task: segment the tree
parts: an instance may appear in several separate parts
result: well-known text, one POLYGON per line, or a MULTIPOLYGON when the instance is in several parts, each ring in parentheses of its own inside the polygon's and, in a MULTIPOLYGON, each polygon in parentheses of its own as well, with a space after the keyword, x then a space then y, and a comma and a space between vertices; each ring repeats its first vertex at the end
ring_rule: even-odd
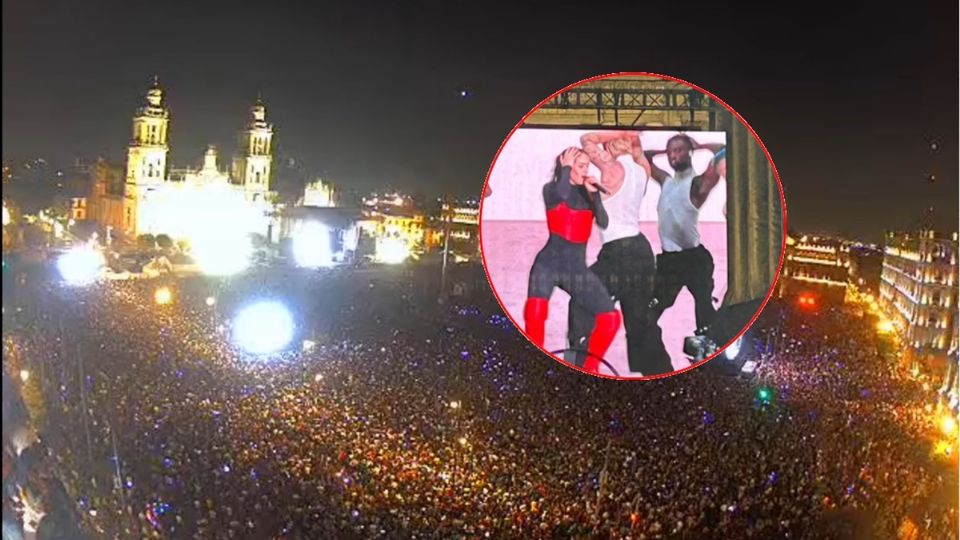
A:
POLYGON ((138 236, 137 241, 138 247, 148 249, 154 249, 156 246, 156 240, 153 234, 145 234, 138 236))
POLYGON ((160 234, 156 236, 156 244, 162 249, 170 249, 174 246, 174 242, 170 236, 166 234, 160 234))

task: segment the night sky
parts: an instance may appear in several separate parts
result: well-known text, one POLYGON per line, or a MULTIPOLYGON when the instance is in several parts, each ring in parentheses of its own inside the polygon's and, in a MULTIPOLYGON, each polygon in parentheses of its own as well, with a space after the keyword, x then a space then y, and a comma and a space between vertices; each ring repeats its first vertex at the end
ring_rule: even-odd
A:
POLYGON ((957 6, 955 2, 911 2, 894 9, 879 8, 876 3, 803 3, 778 18, 768 11, 736 13, 719 4, 704 7, 685 2, 522 2, 523 8, 482 1, 354 3, 337 9, 328 2, 140 2, 4 0, 3 5, 3 159, 37 156, 60 162, 102 154, 121 161, 128 140, 132 113, 153 74, 159 75, 171 108, 172 163, 178 167, 198 163, 208 142, 230 153, 251 102, 262 92, 282 150, 341 185, 366 189, 386 184, 429 193, 478 194, 491 159, 508 131, 535 103, 569 83, 598 74, 639 69, 672 75, 705 87, 737 109, 757 131, 774 158, 785 186, 791 230, 836 232, 877 241, 884 229, 916 227, 925 209, 934 204, 936 227, 956 231, 958 210, 958 105, 957 6), (464 86, 472 92, 469 100, 459 97, 464 86), (932 140, 940 142, 940 152, 931 154, 932 140))

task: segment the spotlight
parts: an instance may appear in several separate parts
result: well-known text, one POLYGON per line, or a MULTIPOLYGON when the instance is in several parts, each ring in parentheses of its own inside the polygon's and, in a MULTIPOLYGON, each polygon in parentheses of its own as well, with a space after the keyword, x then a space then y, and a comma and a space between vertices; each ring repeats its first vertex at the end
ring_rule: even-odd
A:
POLYGON ((59 257, 57 264, 58 269, 65 282, 70 285, 79 286, 91 284, 98 278, 104 265, 104 257, 99 251, 92 247, 86 246, 81 246, 70 250, 59 257))
POLYGON ((250 305, 242 309, 235 319, 233 327, 233 339, 243 350, 255 354, 269 354, 281 350, 287 346, 293 338, 294 330, 294 323, 291 314, 283 304, 273 301, 262 301, 250 305))
POLYGON ((295 261, 298 266, 309 268, 318 268, 332 265, 332 255, 330 241, 330 229, 318 222, 311 221, 303 224, 292 240, 292 247, 295 261))

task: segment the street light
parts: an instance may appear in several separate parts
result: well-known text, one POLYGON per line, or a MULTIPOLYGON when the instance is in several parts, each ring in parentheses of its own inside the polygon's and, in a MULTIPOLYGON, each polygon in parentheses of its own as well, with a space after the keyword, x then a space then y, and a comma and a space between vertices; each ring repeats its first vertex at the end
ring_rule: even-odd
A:
POLYGON ((941 430, 945 436, 949 436, 953 435, 956 431, 957 427, 957 423, 954 417, 948 413, 943 416, 941 420, 941 430))
POLYGON ((169 304, 172 300, 172 293, 168 287, 164 286, 159 288, 155 291, 154 298, 156 304, 160 305, 164 305, 169 304))

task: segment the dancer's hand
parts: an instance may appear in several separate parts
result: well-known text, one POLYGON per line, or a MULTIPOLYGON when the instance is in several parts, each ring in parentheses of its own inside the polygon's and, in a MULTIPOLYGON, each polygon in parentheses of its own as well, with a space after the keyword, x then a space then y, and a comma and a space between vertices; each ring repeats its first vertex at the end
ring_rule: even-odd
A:
POLYGON ((597 178, 590 176, 586 176, 583 180, 583 184, 587 191, 591 193, 595 193, 598 191, 597 184, 599 184, 599 180, 597 178))
POLYGON ((572 167, 574 164, 577 157, 581 151, 579 148, 574 147, 570 147, 561 154, 560 161, 561 166, 567 166, 572 167))

